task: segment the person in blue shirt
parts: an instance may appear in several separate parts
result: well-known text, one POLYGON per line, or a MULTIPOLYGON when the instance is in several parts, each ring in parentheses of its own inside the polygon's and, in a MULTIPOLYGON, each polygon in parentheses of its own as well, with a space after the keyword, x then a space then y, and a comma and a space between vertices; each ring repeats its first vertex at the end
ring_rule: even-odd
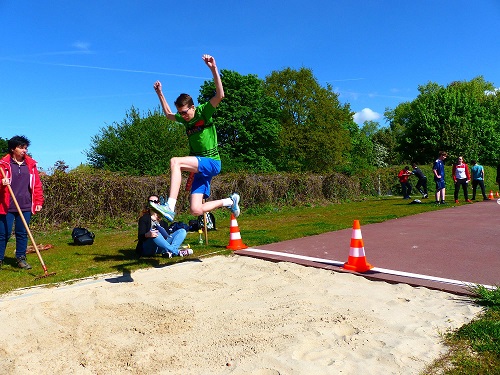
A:
POLYGON ((483 195, 483 200, 489 200, 489 199, 486 195, 485 191, 484 178, 484 169, 482 165, 478 164, 476 160, 471 160, 471 164, 473 165, 471 169, 472 175, 472 200, 475 200, 477 187, 479 185, 481 189, 482 197, 483 195))
POLYGON ((447 153, 444 151, 439 151, 439 156, 436 160, 433 165, 434 180, 436 184, 436 192, 435 194, 436 204, 446 204, 445 199, 445 176, 444 161, 447 157, 447 153))

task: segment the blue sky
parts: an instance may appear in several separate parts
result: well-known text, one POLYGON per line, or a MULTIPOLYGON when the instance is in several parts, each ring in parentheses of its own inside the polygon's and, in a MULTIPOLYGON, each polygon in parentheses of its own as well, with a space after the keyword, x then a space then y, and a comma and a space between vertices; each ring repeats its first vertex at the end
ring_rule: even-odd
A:
POLYGON ((200 57, 205 53, 213 55, 220 69, 234 70, 241 74, 255 74, 263 79, 272 72, 289 67, 295 69, 310 68, 321 85, 332 84, 342 103, 349 103, 357 121, 374 120, 385 126, 383 115, 386 108, 394 108, 401 102, 414 100, 418 93, 418 87, 431 81, 443 85, 458 80, 469 80, 480 75, 500 88, 500 58, 499 39, 500 0, 430 0, 408 1, 393 0, 251 1, 201 1, 175 2, 144 0, 29 1, 25 0, 0 0, 0 137, 7 138, 17 134, 27 135, 32 144, 29 151, 46 171, 61 159, 73 168, 87 161, 84 152, 90 148, 93 136, 98 135, 101 128, 123 120, 127 111, 134 105, 142 113, 159 105, 153 86, 154 80, 161 79, 167 100, 172 103, 179 93, 188 92, 197 98, 199 87, 212 76, 200 57))

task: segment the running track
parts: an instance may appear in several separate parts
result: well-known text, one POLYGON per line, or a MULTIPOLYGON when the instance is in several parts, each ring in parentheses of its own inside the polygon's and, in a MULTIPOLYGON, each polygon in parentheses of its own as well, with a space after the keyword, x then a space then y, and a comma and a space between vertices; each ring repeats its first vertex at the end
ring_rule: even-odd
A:
MULTIPOLYGON (((457 294, 469 294, 467 284, 482 284, 488 286, 500 286, 500 206, 496 200, 480 201, 470 204, 449 205, 449 208, 386 221, 382 223, 364 225, 360 222, 366 260, 375 268, 365 273, 355 273, 366 278, 394 283, 404 283, 414 286, 421 286, 457 294), (396 275, 384 270, 396 271, 396 275)), ((348 260, 352 228, 333 232, 236 251, 235 254, 254 257, 271 261, 285 261, 342 272, 350 272, 342 269, 342 264, 348 260)))

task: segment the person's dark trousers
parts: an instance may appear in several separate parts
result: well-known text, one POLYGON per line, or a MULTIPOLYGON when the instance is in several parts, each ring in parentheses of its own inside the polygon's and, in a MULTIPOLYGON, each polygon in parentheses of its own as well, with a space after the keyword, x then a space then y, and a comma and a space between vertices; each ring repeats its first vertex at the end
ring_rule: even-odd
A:
POLYGON ((474 200, 476 196, 476 194, 477 186, 479 185, 481 189, 481 192, 483 196, 483 200, 487 200, 488 199, 485 192, 485 188, 484 181, 482 180, 473 180, 472 185, 472 199, 474 200))
MULTIPOLYGON (((5 249, 11 234, 13 226, 16 240, 16 250, 15 255, 17 259, 22 256, 26 256, 26 251, 28 243, 28 233, 24 224, 18 213, 12 213, 10 212, 5 215, 0 215, 0 260, 4 259, 5 249)), ((32 213, 28 211, 22 213, 27 224, 29 225, 32 213)))
POLYGON ((455 183, 454 199, 457 200, 458 200, 459 190, 460 192, 460 186, 462 186, 464 193, 464 197, 466 201, 469 199, 468 196, 468 184, 466 179, 457 179, 457 181, 455 183))
POLYGON ((416 185, 416 189, 423 195, 427 195, 428 194, 427 187, 427 178, 425 177, 420 179, 419 179, 416 185))
POLYGON ((411 194, 412 187, 410 183, 408 182, 404 183, 401 183, 403 198, 409 198, 411 194))

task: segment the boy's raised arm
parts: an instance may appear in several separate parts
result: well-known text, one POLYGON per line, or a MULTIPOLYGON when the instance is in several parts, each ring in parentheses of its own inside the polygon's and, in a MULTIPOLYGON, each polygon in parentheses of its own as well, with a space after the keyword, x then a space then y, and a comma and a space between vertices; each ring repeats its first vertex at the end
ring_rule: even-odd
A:
POLYGON ((171 110, 162 92, 162 86, 160 81, 156 81, 154 84, 154 88, 159 98, 161 106, 165 115, 169 120, 174 121, 175 121, 175 115, 171 110))
POLYGON ((221 102, 224 97, 224 91, 221 79, 217 67, 216 62, 213 56, 205 54, 201 57, 212 72, 213 77, 216 88, 216 92, 214 96, 210 100, 210 102, 214 108, 221 102))

